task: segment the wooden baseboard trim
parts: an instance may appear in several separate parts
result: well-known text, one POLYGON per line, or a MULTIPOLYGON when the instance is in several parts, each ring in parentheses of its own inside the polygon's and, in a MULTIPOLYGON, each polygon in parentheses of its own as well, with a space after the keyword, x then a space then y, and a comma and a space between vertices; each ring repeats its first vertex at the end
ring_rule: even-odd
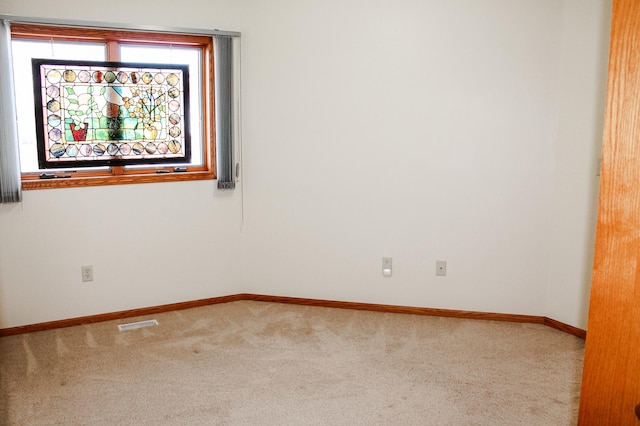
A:
POLYGON ((242 293, 238 294, 156 306, 68 319, 2 329, 0 329, 0 337, 54 329, 154 314, 230 302, 245 300, 311 306, 369 311, 444 317, 524 323, 541 324, 581 338, 586 338, 586 331, 546 317, 539 316, 493 313, 403 306, 326 300, 242 293))
POLYGON ((246 300, 261 301, 279 303, 347 309, 394 313, 460 318, 526 323, 544 324, 544 317, 524 315, 491 313, 468 311, 404 306, 338 301, 275 296, 250 294, 245 294, 246 300))
POLYGON ((0 337, 36 332, 87 324, 129 318, 138 316, 149 315, 191 308, 243 300, 242 295, 232 295, 184 302, 128 310, 88 316, 21 326, 9 328, 0 329, 0 337))
POLYGON ((587 339, 586 338, 587 331, 581 329, 558 321, 547 317, 544 317, 544 325, 545 325, 558 330, 578 337, 583 339, 587 339))

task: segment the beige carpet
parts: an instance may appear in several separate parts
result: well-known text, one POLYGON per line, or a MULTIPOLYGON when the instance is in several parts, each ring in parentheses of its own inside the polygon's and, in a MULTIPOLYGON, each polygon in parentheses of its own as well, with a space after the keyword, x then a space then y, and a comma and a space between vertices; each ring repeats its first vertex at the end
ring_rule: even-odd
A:
POLYGON ((453 319, 242 301, 120 321, 0 338, 0 423, 7 425, 468 425, 571 425, 576 423, 584 342, 580 339, 540 325, 453 319), (156 318, 159 326, 120 333, 115 324, 156 318))

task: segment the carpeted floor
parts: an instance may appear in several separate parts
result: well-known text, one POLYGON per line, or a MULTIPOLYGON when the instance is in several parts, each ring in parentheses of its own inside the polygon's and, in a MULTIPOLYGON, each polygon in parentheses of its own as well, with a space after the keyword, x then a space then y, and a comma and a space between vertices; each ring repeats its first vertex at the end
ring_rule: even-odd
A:
POLYGON ((118 321, 0 338, 0 423, 4 425, 515 425, 572 425, 576 423, 584 345, 583 340, 540 325, 522 324, 381 313, 243 301, 118 321), (116 324, 156 318, 159 326, 120 332, 116 324))

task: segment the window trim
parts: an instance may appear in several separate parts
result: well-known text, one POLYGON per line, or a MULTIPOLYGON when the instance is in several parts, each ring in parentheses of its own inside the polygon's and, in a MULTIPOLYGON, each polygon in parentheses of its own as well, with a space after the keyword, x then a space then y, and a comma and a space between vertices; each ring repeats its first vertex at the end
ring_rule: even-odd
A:
MULTIPOLYGON (((71 173, 71 177, 45 179, 41 179, 38 171, 22 173, 22 190, 129 184, 195 180, 212 180, 217 178, 216 161, 215 110, 215 98, 213 36, 209 35, 166 31, 133 30, 127 29, 35 23, 12 22, 11 28, 12 39, 22 39, 85 42, 106 42, 107 58, 117 58, 119 44, 141 44, 198 47, 202 48, 202 67, 201 72, 202 84, 203 150, 203 165, 187 167, 187 171, 176 172, 173 167, 158 165, 142 169, 127 169, 123 166, 113 166, 104 171, 85 171, 79 170, 71 173)), ((63 171, 50 170, 59 176, 66 175, 63 171)))

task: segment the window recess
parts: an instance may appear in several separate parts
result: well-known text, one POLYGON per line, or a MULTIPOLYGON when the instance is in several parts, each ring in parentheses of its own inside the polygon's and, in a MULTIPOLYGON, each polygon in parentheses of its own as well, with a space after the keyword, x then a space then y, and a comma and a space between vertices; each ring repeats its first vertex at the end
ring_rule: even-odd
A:
MULTIPOLYGON (((0 15, 0 19, 9 22, 13 50, 12 63, 15 83, 22 189, 48 188, 191 180, 217 179, 217 162, 228 160, 216 157, 216 112, 232 108, 232 104, 216 105, 216 86, 227 82, 217 82, 214 67, 214 39, 239 37, 239 33, 182 29, 149 30, 132 26, 72 21, 48 21, 0 15)), ((233 150, 221 154, 233 158, 233 150)))

